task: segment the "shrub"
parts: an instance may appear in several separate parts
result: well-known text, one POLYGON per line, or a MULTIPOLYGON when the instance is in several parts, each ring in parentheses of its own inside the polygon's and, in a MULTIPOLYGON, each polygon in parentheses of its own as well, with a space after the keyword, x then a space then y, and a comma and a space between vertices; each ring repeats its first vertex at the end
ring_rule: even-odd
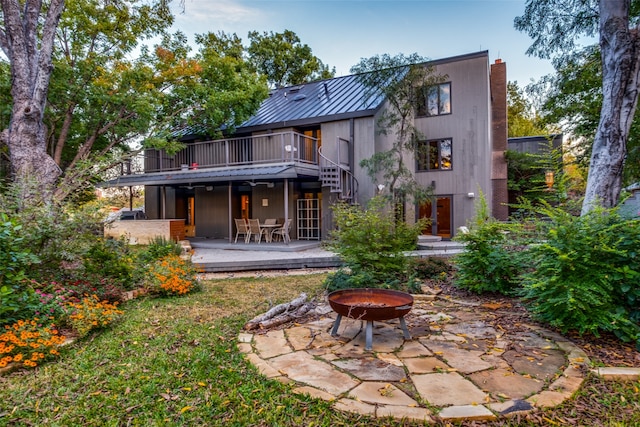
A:
POLYGON ((458 234, 455 239, 465 244, 465 250, 454 258, 456 269, 455 285, 478 293, 487 292, 497 292, 505 294, 512 294, 520 287, 521 275, 525 268, 524 258, 527 254, 518 239, 520 228, 518 224, 508 224, 499 222, 489 216, 484 198, 481 194, 476 210, 476 216, 473 223, 469 225, 469 232, 458 234))
POLYGON ((40 260, 28 250, 23 247, 22 226, 5 214, 0 213, 0 325, 14 322, 27 317, 31 312, 26 308, 35 301, 32 289, 26 280, 28 267, 40 260))
POLYGON ((68 305, 72 298, 69 292, 62 289, 56 289, 51 294, 36 288, 35 292, 38 302, 35 308, 35 316, 40 318, 44 317, 54 319, 57 325, 64 325, 67 323, 70 309, 68 305))
POLYGON ((640 221, 622 220, 614 210, 598 209, 582 217, 574 217, 558 209, 544 208, 544 213, 551 218, 552 223, 546 239, 530 249, 535 268, 525 277, 522 295, 536 317, 564 331, 572 329, 582 333, 588 332, 598 335, 599 331, 611 331, 624 340, 637 340, 640 347, 640 221))
MULTIPOLYGON (((334 216, 336 227, 329 245, 332 250, 339 254, 347 269, 334 280, 342 286, 350 281, 353 288, 364 284, 368 287, 383 287, 396 288, 408 286, 407 261, 404 251, 415 249, 418 235, 424 227, 424 220, 412 225, 396 220, 393 210, 385 209, 384 200, 380 198, 373 198, 366 209, 354 205, 340 204, 333 207, 334 216), (350 280, 347 276, 352 276, 350 280)), ((328 283, 332 287, 337 285, 328 283)))
POLYGON ((57 347, 64 342, 65 337, 60 335, 56 328, 50 325, 46 326, 40 325, 37 318, 30 321, 20 320, 13 324, 4 326, 4 331, 0 336, 0 367, 3 367, 10 363, 20 363, 25 367, 35 367, 42 361, 52 356, 58 355, 57 347))
POLYGON ((118 319, 124 312, 116 308, 117 304, 113 304, 106 301, 100 301, 96 295, 84 297, 79 303, 68 303, 72 311, 69 317, 69 322, 73 329, 78 333, 79 337, 84 337, 92 330, 106 327, 118 319))
MULTIPOLYGON (((21 226, 20 239, 17 246, 20 250, 34 254, 40 260, 37 269, 32 269, 27 272, 28 279, 45 280, 58 274, 62 265, 71 265, 80 264, 81 259, 91 245, 98 239, 99 223, 102 215, 98 205, 94 203, 76 203, 72 199, 66 204, 50 204, 36 205, 26 204, 19 198, 20 191, 11 184, 5 193, 0 194, 0 212, 9 216, 16 226, 21 226)), ((34 191, 40 190, 34 187, 34 191)))
POLYGON ((170 255, 155 261, 149 266, 147 288, 150 293, 165 295, 183 295, 197 289, 198 285, 196 274, 196 270, 191 261, 183 259, 175 255, 170 255))
POLYGON ((434 257, 427 257, 425 258, 412 258, 409 262, 409 268, 413 273, 416 278, 424 280, 427 279, 439 279, 445 277, 451 271, 451 267, 448 261, 442 258, 434 257))
POLYGON ((69 293, 69 296, 77 302, 84 297, 91 295, 95 295, 101 300, 106 300, 110 302, 121 302, 124 293, 127 289, 116 280, 108 277, 104 278, 96 276, 92 277, 86 276, 79 278, 74 273, 59 284, 60 288, 69 293))
POLYGON ((134 262, 133 257, 130 253, 128 245, 123 239, 118 240, 114 239, 104 239, 100 238, 93 244, 85 255, 83 259, 84 274, 92 281, 102 278, 108 278, 107 284, 117 284, 126 289, 131 289, 134 285, 133 280, 134 262))
POLYGON ((359 288, 369 288, 390 289, 402 291, 410 293, 417 293, 421 292, 421 286, 419 282, 412 278, 404 278, 400 279, 394 278, 390 278, 386 281, 380 281, 369 272, 361 270, 359 271, 351 271, 344 269, 340 269, 335 272, 328 275, 324 282, 324 284, 328 292, 331 292, 344 289, 359 288))
POLYGON ((177 242, 162 236, 155 236, 150 242, 146 250, 139 254, 139 258, 144 262, 149 262, 163 258, 169 255, 174 255, 179 256, 182 252, 182 246, 177 242))

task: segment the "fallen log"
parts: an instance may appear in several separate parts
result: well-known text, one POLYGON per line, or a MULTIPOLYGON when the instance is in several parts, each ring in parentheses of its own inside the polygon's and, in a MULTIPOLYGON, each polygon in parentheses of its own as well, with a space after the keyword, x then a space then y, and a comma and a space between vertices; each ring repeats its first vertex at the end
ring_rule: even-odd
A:
POLYGON ((287 303, 283 303, 275 306, 263 314, 254 318, 245 324, 244 329, 249 330, 260 328, 261 324, 278 316, 296 311, 306 302, 307 298, 306 293, 301 293, 298 297, 287 303))
POLYGON ((267 329, 275 327, 295 320, 300 318, 314 307, 314 304, 310 303, 306 303, 293 312, 287 312, 273 318, 264 321, 259 323, 259 327, 262 329, 267 329))

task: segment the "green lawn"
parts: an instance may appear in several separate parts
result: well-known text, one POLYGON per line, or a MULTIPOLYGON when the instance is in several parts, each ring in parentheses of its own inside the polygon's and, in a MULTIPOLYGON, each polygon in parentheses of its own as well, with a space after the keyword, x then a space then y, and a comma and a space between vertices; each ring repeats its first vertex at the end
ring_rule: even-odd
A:
MULTIPOLYGON (((176 425, 199 426, 395 426, 412 424, 389 420, 378 420, 332 410, 328 403, 292 393, 290 386, 261 377, 236 349, 236 337, 245 322, 275 304, 291 300, 303 291, 312 297, 322 292, 323 275, 315 275, 215 280, 204 282, 202 291, 185 297, 135 300, 122 305, 126 314, 121 322, 62 349, 60 358, 31 371, 19 371, 0 378, 0 425, 77 426, 176 425)), ((495 423, 491 425, 552 425, 547 420, 574 419, 576 425, 640 425, 638 382, 611 386, 591 377, 576 401, 519 423, 512 421, 495 423), (596 415, 586 414, 584 406, 597 407, 596 415), (624 424, 616 424, 614 420, 624 420, 624 424), (584 424, 580 422, 582 416, 587 417, 584 424)))

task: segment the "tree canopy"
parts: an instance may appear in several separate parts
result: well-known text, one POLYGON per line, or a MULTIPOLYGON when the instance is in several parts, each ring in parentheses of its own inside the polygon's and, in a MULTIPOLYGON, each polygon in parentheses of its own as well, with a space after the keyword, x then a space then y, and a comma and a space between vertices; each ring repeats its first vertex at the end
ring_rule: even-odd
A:
POLYGON ((631 126, 637 105, 640 73, 640 53, 638 55, 640 2, 628 0, 528 0, 523 15, 515 19, 515 27, 531 36, 534 42, 526 52, 547 58, 570 53, 576 49, 578 37, 599 35, 600 58, 602 69, 602 102, 598 123, 593 138, 586 192, 581 213, 586 214, 598 206, 611 207, 617 205, 622 185, 622 178, 627 152, 627 143, 631 126))
POLYGON ((54 1, 32 10, 33 14, 21 14, 17 0, 4 0, 0 41, 9 61, 0 61, 0 103, 4 106, 3 125, 13 125, 4 132, 0 145, 0 155, 8 159, 15 183, 30 181, 47 192, 34 191, 31 196, 62 199, 97 177, 101 171, 131 155, 135 147, 180 148, 170 142, 185 128, 215 137, 223 130, 230 132, 255 112, 268 93, 269 70, 259 69, 255 65, 275 42, 284 43, 278 59, 285 73, 278 77, 279 84, 293 84, 334 75, 292 31, 269 35, 252 32, 252 43, 246 48, 238 36, 221 33, 198 34, 195 39, 196 53, 183 33, 168 34, 166 30, 174 20, 164 0, 128 0, 121 2, 96 2, 85 0, 54 1), (24 43, 41 49, 18 49, 12 46, 13 32, 24 38, 24 43), (41 74, 13 80, 10 74, 36 68, 41 74), (32 96, 31 107, 39 113, 24 117, 26 95, 16 96, 23 93, 32 96), (43 31, 21 31, 37 22, 44 23, 43 31), (158 44, 152 47, 141 44, 150 37, 160 38, 158 44))
MULTIPOLYGON (((598 45, 592 45, 558 58, 554 62, 556 73, 545 77, 539 82, 531 86, 531 90, 544 100, 541 106, 541 118, 546 123, 562 123, 565 130, 574 137, 575 142, 571 147, 579 167, 586 171, 591 157, 591 147, 599 121, 602 102, 602 70, 598 45)), ((627 140, 627 154, 622 179, 623 185, 627 186, 640 180, 640 118, 637 110, 627 140)))
POLYGON ((307 44, 302 44, 298 36, 290 30, 286 30, 282 33, 264 32, 253 31, 249 32, 248 36, 250 43, 247 49, 249 60, 260 74, 266 76, 270 85, 277 88, 292 85, 301 84, 310 81, 335 77, 335 68, 331 69, 313 54, 311 49, 307 44))
POLYGON ((508 127, 508 137, 517 137, 546 135, 552 133, 545 125, 527 97, 523 89, 518 86, 517 82, 508 82, 507 87, 507 105, 508 127))

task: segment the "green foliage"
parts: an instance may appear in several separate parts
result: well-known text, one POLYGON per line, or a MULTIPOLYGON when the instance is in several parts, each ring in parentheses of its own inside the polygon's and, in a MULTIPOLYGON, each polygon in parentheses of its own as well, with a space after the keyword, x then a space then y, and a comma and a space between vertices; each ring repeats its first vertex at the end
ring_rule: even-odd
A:
POLYGON ((371 157, 360 162, 360 166, 364 168, 375 183, 381 182, 386 188, 384 195, 394 207, 406 202, 409 197, 419 204, 425 202, 431 193, 431 189, 418 184, 413 174, 414 165, 406 165, 407 156, 412 159, 416 158, 422 136, 421 132, 413 125, 413 118, 416 114, 418 103, 425 89, 444 80, 445 76, 436 74, 435 70, 425 64, 426 59, 416 54, 406 56, 401 54, 394 56, 386 54, 363 59, 360 63, 351 68, 351 72, 359 74, 359 79, 365 89, 365 98, 384 96, 388 105, 381 113, 376 124, 378 132, 383 135, 389 135, 390 145, 386 150, 379 150, 371 157))
POLYGON ((610 331, 625 340, 640 340, 640 221, 622 220, 614 210, 597 209, 581 217, 575 217, 558 209, 546 208, 539 211, 551 218, 551 226, 545 240, 532 247, 530 251, 535 268, 525 276, 522 295, 537 318, 563 330, 576 330, 581 333, 592 333, 597 336, 600 331, 610 331))
MULTIPOLYGON (((329 244, 331 249, 339 254, 353 277, 353 287, 358 287, 362 284, 368 287, 400 287, 399 282, 407 281, 407 258, 403 251, 415 249, 418 235, 424 227, 424 220, 410 226, 404 222, 397 222, 393 211, 385 208, 384 199, 375 196, 370 202, 368 208, 364 209, 358 206, 339 204, 334 206, 333 210, 336 227, 329 244)), ((335 281, 342 282, 342 278, 338 277, 335 281)))
POLYGON ((155 236, 149 243, 146 249, 142 252, 138 254, 138 258, 143 262, 149 262, 163 258, 169 255, 180 255, 182 252, 182 246, 177 242, 175 240, 169 239, 163 236, 155 236))
POLYGON ((447 260, 443 258, 433 257, 427 257, 425 258, 411 258, 409 262, 409 268, 413 273, 417 279, 440 279, 446 277, 451 269, 451 266, 447 260))
POLYGON ((572 184, 564 171, 562 148, 553 148, 553 138, 551 135, 546 143, 541 144, 539 153, 523 153, 508 149, 505 154, 508 166, 508 187, 512 204, 514 200, 526 201, 533 204, 543 201, 556 205, 567 203, 569 188, 572 184), (546 172, 553 172, 553 185, 549 188, 546 182, 546 172))
POLYGON ((478 293, 487 292, 497 292, 508 295, 514 293, 520 284, 520 275, 524 268, 524 255, 519 247, 513 244, 509 234, 516 226, 512 224, 505 224, 494 220, 490 220, 481 226, 470 229, 469 233, 462 233, 456 236, 456 240, 465 243, 465 251, 455 257, 455 263, 457 270, 455 285, 478 293))
POLYGON ((248 35, 250 43, 247 49, 249 60, 258 72, 266 77, 270 85, 277 88, 292 85, 300 84, 311 81, 330 78, 335 75, 335 68, 330 71, 328 66, 322 63, 320 59, 313 55, 311 48, 307 44, 302 44, 298 36, 292 31, 286 30, 282 33, 265 32, 261 34, 257 31, 251 31, 248 35))
POLYGON ((89 248, 83 259, 84 274, 88 277, 94 279, 107 278, 127 289, 131 289, 133 285, 132 281, 134 266, 134 261, 129 249, 127 242, 123 238, 119 240, 113 239, 98 239, 93 246, 89 248))
MULTIPOLYGON (((600 118, 602 103, 602 66, 600 58, 601 54, 598 44, 567 54, 554 62, 555 74, 546 76, 529 89, 538 97, 544 99, 541 109, 545 123, 562 123, 566 133, 569 133, 575 137, 572 151, 576 157, 576 163, 584 170, 588 169, 593 143, 600 118)), ((640 180, 640 112, 636 111, 627 142, 627 155, 623 172, 623 185, 629 185, 640 180)))
POLYGON ((469 227, 469 233, 459 233, 455 239, 465 244, 465 251, 455 257, 455 263, 457 270, 455 281, 456 285, 478 293, 485 292, 497 292, 505 294, 513 294, 520 284, 520 275, 524 268, 524 261, 525 253, 515 237, 519 231, 519 225, 499 222, 489 216, 485 196, 480 192, 476 207, 476 215, 469 227))
POLYGON ((517 82, 508 82, 507 87, 507 94, 508 136, 509 138, 514 137, 534 136, 543 135, 550 133, 549 131, 535 111, 531 103, 527 98, 523 90, 518 87, 517 82))
POLYGON ((23 319, 26 314, 24 310, 25 306, 31 304, 34 300, 33 289, 26 283, 27 273, 30 266, 38 263, 39 259, 23 246, 22 227, 14 219, 10 219, 6 214, 0 212, 0 325, 11 323, 19 319, 23 319))

